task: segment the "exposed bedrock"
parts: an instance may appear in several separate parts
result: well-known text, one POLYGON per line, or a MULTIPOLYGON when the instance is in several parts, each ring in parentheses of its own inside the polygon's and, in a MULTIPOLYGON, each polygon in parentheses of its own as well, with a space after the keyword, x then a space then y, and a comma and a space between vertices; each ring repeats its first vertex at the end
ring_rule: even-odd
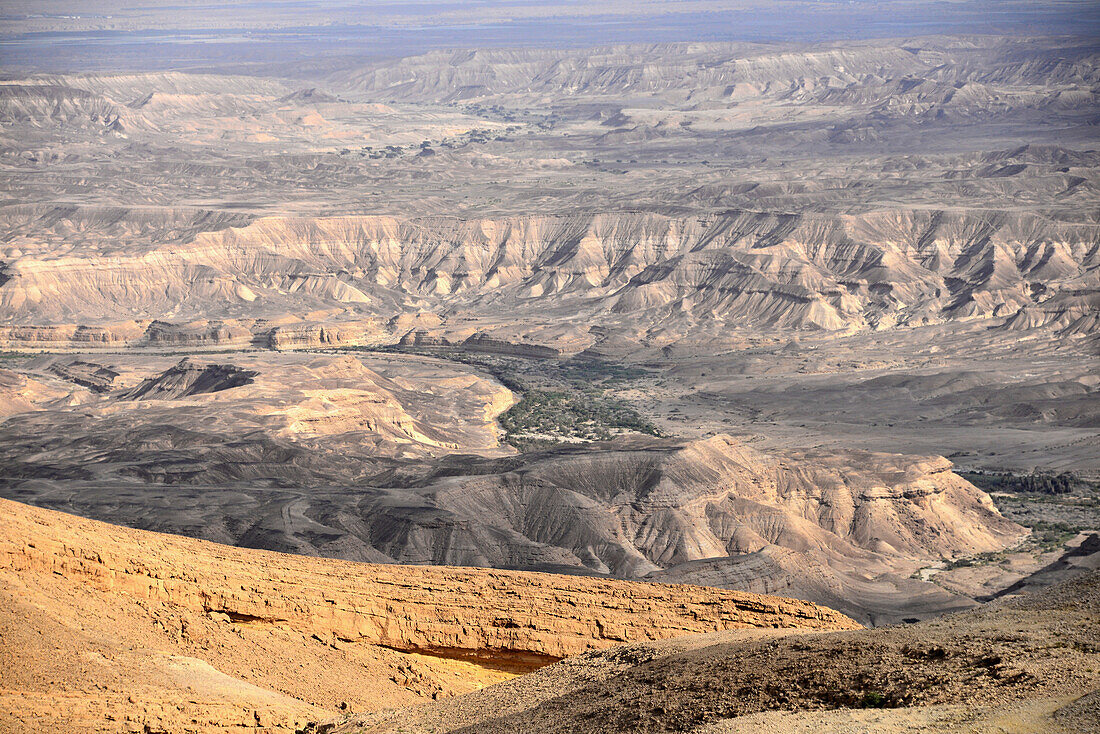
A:
MULTIPOLYGON (((842 216, 734 211, 684 220, 649 213, 467 220, 432 218, 409 220, 371 216, 327 218, 262 218, 244 227, 200 233, 189 243, 97 255, 77 250, 60 257, 24 256, 5 264, 0 307, 7 324, 3 338, 10 343, 62 339, 65 335, 24 326, 68 322, 77 314, 88 323, 118 321, 138 311, 164 321, 222 318, 205 326, 148 325, 143 336, 148 343, 246 343, 258 337, 273 345, 329 345, 362 339, 352 328, 327 323, 433 310, 487 317, 505 323, 540 314, 539 323, 556 314, 600 320, 601 327, 641 332, 647 325, 682 337, 690 326, 722 325, 730 329, 767 328, 858 330, 976 318, 1000 318, 1012 329, 1054 326, 1067 335, 1094 332, 1100 225, 1061 222, 1035 214, 897 210, 842 216), (326 314, 315 326, 257 329, 257 320, 290 313, 326 314)), ((466 340, 475 334, 456 325, 448 338, 466 340)), ((569 345, 574 352, 592 344, 590 337, 569 345)), ((476 348, 492 348, 491 333, 476 348)))
POLYGON ((752 553, 776 544, 796 551, 836 554, 886 570, 893 563, 998 549, 1022 535, 1023 530, 998 514, 987 495, 952 473, 948 460, 855 452, 790 452, 768 456, 725 436, 694 442, 625 439, 588 450, 564 450, 554 454, 526 456, 519 465, 498 468, 482 463, 477 474, 441 478, 415 490, 419 502, 436 509, 421 518, 402 512, 399 489, 359 504, 376 547, 399 561, 509 565, 569 563, 600 573, 634 577, 702 559, 752 553), (490 543, 491 534, 508 541, 490 543))
POLYGON ((649 640, 707 631, 753 627, 797 627, 811 629, 849 629, 859 626, 843 615, 807 602, 726 590, 478 569, 396 567, 304 558, 222 546, 187 538, 159 535, 118 527, 0 500, 3 506, 0 566, 24 574, 50 572, 79 580, 105 592, 155 600, 198 611, 220 613, 239 623, 268 624, 318 635, 440 655, 505 660, 524 667, 535 667, 565 656, 626 641, 649 640))

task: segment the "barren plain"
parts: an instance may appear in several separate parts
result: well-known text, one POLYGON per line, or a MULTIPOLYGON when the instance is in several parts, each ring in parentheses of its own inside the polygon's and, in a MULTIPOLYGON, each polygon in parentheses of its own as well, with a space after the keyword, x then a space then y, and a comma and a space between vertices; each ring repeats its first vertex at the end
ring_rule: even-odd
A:
MULTIPOLYGON (((1100 561, 1100 151, 1096 134, 1100 47, 1094 37, 939 34, 870 40, 511 47, 357 56, 335 53, 302 64, 225 59, 199 68, 137 68, 132 59, 78 73, 15 62, 0 81, 0 521, 93 540, 149 538, 157 530, 197 559, 315 557, 284 562, 328 578, 340 571, 447 581, 455 595, 467 580, 553 578, 634 602, 691 583, 723 600, 749 591, 796 599, 782 603, 854 625, 911 624, 832 638, 766 638, 741 633, 633 646, 634 638, 603 634, 515 649, 515 639, 444 642, 373 636, 353 657, 302 607, 271 614, 194 602, 194 593, 151 573, 164 589, 145 601, 114 598, 68 574, 70 562, 27 561, 41 541, 3 538, 11 544, 3 591, 19 610, 3 618, 4 654, 31 667, 24 679, 4 674, 6 717, 46 715, 39 703, 67 686, 78 688, 80 717, 50 719, 50 727, 100 727, 99 711, 143 673, 163 689, 205 670, 213 702, 194 715, 212 728, 267 703, 290 728, 336 715, 337 694, 378 731, 735 731, 774 726, 869 727, 865 706, 922 707, 911 725, 982 729, 1000 699, 1024 707, 1021 721, 1088 716, 1096 703, 1063 701, 1053 662, 1035 651, 1060 636, 1052 627, 1033 640, 1023 628, 1047 612, 1082 627, 1064 646, 1076 696, 1093 688, 1095 615, 1069 597, 1093 595, 1100 561), (123 607, 134 636, 175 630, 180 607, 210 637, 169 640, 159 653, 126 652, 128 663, 101 696, 71 669, 61 688, 22 653, 63 627, 67 640, 98 640, 76 622, 92 608, 123 607), (751 697, 695 681, 696 666, 723 666, 737 686, 752 657, 854 656, 849 678, 751 697), (629 641, 632 647, 570 659, 447 707, 379 714, 380 709, 463 692, 584 650, 629 641), (600 699, 617 713, 655 678, 685 681, 705 716, 682 696, 649 693, 639 719, 603 716, 588 709, 600 699), (384 672, 417 662, 417 682, 344 690, 357 665, 384 672), (308 667, 317 687, 240 661, 265 649, 308 667), (918 678, 893 680, 870 656, 902 656, 918 678), (480 667, 488 649, 534 658, 480 667), (977 675, 985 696, 969 701, 956 683, 977 675), (796 720, 770 710, 850 709, 796 720), (958 635, 989 641, 975 659, 958 635), (63 580, 27 574, 60 563, 63 580), (470 712, 496 700, 489 723, 470 712), (136 529, 109 529, 52 510, 136 529)), ((171 729, 183 726, 174 692, 162 713, 141 704, 128 722, 171 729)), ((130 13, 76 20, 79 33, 132 33, 130 13)), ((101 580, 117 576, 104 551, 80 551, 82 574, 101 580)), ((647 641, 731 625, 676 623, 639 632, 647 641)), ((449 623, 512 631, 515 619, 489 621, 450 611, 449 623)), ((52 16, 19 16, 19 34, 56 31, 52 16)), ((202 32, 230 32, 219 9, 202 32)), ((280 14, 247 21, 281 32, 280 14)), ((253 599, 293 598, 252 587, 253 599)))

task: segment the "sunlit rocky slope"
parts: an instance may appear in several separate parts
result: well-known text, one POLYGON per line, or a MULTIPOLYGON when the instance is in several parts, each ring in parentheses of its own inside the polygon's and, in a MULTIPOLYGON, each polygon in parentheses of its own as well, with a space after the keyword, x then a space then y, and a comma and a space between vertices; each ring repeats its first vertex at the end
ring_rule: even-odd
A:
POLYGON ((885 629, 821 634, 750 635, 742 633, 717 633, 621 647, 569 659, 527 677, 445 701, 442 705, 353 717, 349 722, 332 721, 334 732, 450 732, 507 734, 525 732, 691 732, 695 734, 747 734, 764 730, 781 734, 867 732, 877 734, 1011 731, 1068 734, 1095 730, 1100 722, 1096 607, 1100 577, 1096 571, 1030 596, 1002 601, 935 621, 885 629))
POLYGON ((0 619, 5 644, 0 647, 0 726, 1 730, 206 732, 258 727, 265 731, 289 731, 342 709, 366 710, 431 700, 476 688, 589 649, 713 630, 768 627, 842 630, 859 626, 843 615, 805 602, 722 590, 483 570, 359 565, 238 549, 177 537, 130 530, 0 500, 0 593, 5 599, 0 619))

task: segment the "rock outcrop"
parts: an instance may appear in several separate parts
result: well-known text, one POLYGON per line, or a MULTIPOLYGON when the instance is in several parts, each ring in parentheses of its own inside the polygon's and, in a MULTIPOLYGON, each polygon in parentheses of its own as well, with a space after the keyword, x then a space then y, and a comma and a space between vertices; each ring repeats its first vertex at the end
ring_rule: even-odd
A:
POLYGON ((241 623, 281 625, 298 631, 411 652, 506 661, 525 667, 622 642, 657 639, 712 630, 754 627, 796 627, 810 629, 845 629, 859 626, 845 616, 808 602, 727 590, 481 569, 354 564, 221 546, 187 538, 150 534, 0 500, 3 512, 4 569, 21 573, 55 573, 91 584, 104 591, 167 602, 195 611, 221 613, 241 623))
POLYGON ((336 710, 339 695, 361 710, 459 692, 578 653, 630 641, 655 640, 703 631, 748 628, 851 629, 859 626, 841 614, 806 602, 723 590, 478 569, 420 568, 355 564, 228 547, 190 539, 123 528, 0 500, 0 595, 6 597, 0 627, 4 634, 0 726, 44 726, 59 732, 117 725, 202 733, 240 725, 281 732, 336 710), (79 659, 57 660, 59 650, 79 659), (41 643, 44 630, 50 632, 50 645, 41 643))
POLYGON ((615 648, 567 660, 524 677, 426 707, 356 717, 307 730, 312 734, 330 730, 337 734, 386 734, 404 729, 466 734, 521 734, 534 731, 567 734, 580 731, 607 734, 691 731, 700 734, 894 732, 977 732, 1009 730, 1072 734, 1096 730, 1100 653, 1095 642, 1100 629, 1094 609, 1100 601, 1100 573, 1094 571, 1053 587, 932 622, 816 635, 745 635, 721 633, 615 648))
POLYGON ((67 324, 44 326, 34 326, 14 324, 0 327, 0 346, 32 350, 115 348, 138 342, 143 336, 143 326, 136 322, 123 322, 115 324, 92 326, 73 324, 67 324))
POLYGON ((107 393, 113 388, 113 384, 119 373, 102 365, 77 359, 71 360, 60 360, 51 364, 48 369, 52 373, 63 379, 88 389, 96 393, 107 393))
POLYGON ((258 372, 243 369, 230 365, 213 364, 209 365, 196 364, 185 358, 175 366, 156 377, 147 379, 138 386, 124 395, 123 399, 138 400, 171 400, 185 398, 206 393, 213 393, 244 386, 252 383, 258 372))
POLYGON ((334 323, 300 323, 275 326, 266 334, 267 346, 277 350, 321 348, 328 348, 346 346, 356 346, 390 340, 378 327, 374 321, 354 322, 341 322, 334 323))
MULTIPOLYGON (((766 336, 778 329, 852 332, 976 320, 1020 330, 1049 329, 1067 337, 1095 334, 1098 155, 1089 148, 1097 98, 1096 47, 1089 40, 971 37, 817 44, 669 44, 573 49, 439 50, 401 59, 341 61, 294 82, 240 75, 151 73, 39 76, 9 80, 0 94, 0 117, 12 132, 3 152, 11 167, 13 196, 0 221, 0 341, 41 345, 34 332, 9 328, 74 324, 94 327, 139 317, 174 324, 153 334, 164 343, 237 344, 249 337, 232 326, 292 316, 321 326, 272 334, 249 328, 257 346, 293 347, 354 343, 352 323, 431 313, 445 325, 432 335, 458 343, 479 332, 493 340, 572 353, 594 346, 630 353, 642 345, 733 343, 732 331, 766 336), (189 328, 202 320, 225 328, 189 328)), ((422 324, 405 324, 389 332, 389 344, 422 324)))
POLYGON ((253 335, 245 325, 232 321, 208 321, 203 319, 191 323, 179 324, 160 321, 154 321, 146 328, 144 337, 148 345, 156 347, 208 347, 247 346, 253 341, 253 335))

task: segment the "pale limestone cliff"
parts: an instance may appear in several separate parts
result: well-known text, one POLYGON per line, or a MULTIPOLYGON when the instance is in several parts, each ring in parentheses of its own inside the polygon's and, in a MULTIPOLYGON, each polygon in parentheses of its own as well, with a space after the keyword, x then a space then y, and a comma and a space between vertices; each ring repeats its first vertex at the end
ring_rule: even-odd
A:
MULTIPOLYGON (((1002 318, 1013 329, 1053 326, 1069 335, 1092 332, 1099 228, 1023 213, 898 210, 849 215, 778 214, 739 210, 689 219, 638 213, 470 219, 357 216, 322 218, 266 217, 244 227, 197 233, 190 242, 127 248, 107 254, 78 251, 59 256, 24 255, 4 265, 0 309, 9 326, 1 337, 10 343, 64 340, 65 334, 27 330, 22 324, 67 322, 76 313, 88 323, 122 319, 138 310, 157 319, 145 331, 148 344, 239 344, 257 339, 276 347, 362 343, 356 323, 437 308, 511 327, 532 340, 523 344, 456 323, 417 340, 444 338, 477 350, 538 352, 538 356, 583 349, 594 341, 576 327, 535 339, 536 328, 553 309, 626 335, 648 328, 681 339, 697 328, 862 330, 976 319, 1002 318), (249 328, 242 315, 254 321, 320 311, 331 316, 313 327, 249 328)), ((394 342, 409 331, 390 334, 394 342)))

